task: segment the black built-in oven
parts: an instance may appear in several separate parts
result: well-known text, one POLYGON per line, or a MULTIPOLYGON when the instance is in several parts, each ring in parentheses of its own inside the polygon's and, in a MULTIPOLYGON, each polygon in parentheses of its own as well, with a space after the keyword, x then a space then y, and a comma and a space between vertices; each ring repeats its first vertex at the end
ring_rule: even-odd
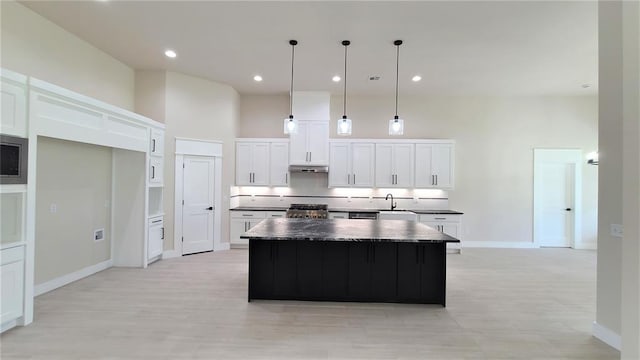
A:
POLYGON ((28 159, 28 139, 6 135, 0 135, 0 184, 27 184, 28 159))

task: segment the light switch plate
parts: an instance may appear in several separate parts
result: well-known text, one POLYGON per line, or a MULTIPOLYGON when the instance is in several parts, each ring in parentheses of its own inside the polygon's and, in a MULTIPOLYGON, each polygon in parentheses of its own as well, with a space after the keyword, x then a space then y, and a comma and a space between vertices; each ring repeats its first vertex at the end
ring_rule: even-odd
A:
POLYGON ((615 237, 619 237, 622 238, 623 236, 624 230, 623 225, 617 224, 610 224, 610 235, 615 237))

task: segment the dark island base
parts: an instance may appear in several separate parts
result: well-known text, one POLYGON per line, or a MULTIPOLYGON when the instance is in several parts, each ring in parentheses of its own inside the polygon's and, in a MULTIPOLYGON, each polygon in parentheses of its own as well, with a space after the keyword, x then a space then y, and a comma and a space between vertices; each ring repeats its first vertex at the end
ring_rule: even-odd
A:
POLYGON ((407 243, 379 241, 375 242, 307 241, 286 241, 249 239, 249 299, 329 301, 380 302, 438 304, 445 306, 446 280, 446 242, 407 243))

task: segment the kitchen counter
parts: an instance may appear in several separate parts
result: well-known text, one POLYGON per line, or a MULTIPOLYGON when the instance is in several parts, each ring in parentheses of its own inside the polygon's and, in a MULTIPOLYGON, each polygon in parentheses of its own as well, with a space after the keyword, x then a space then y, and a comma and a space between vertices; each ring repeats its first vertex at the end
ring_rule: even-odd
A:
MULTIPOLYGON (((229 209, 231 211, 286 211, 288 208, 288 206, 272 206, 260 207, 242 206, 229 209)), ((376 213, 382 211, 386 211, 390 209, 386 208, 349 208, 335 207, 331 207, 327 210, 330 212, 367 212, 376 213)), ((417 214, 431 214, 438 215, 436 214, 461 215, 465 213, 452 210, 426 210, 404 209, 398 209, 401 210, 405 210, 413 212, 417 214)))
POLYGON ((461 241, 418 222, 405 220, 390 220, 364 221, 341 219, 324 220, 312 219, 296 219, 278 218, 276 219, 266 219, 239 237, 253 240, 275 240, 279 241, 290 240, 321 241, 339 241, 368 242, 385 241, 410 243, 427 242, 459 242, 461 241))
POLYGON ((285 211, 290 207, 286 206, 278 206, 280 207, 275 206, 255 207, 244 206, 240 207, 237 207, 228 209, 231 211, 285 211))
POLYGON ((385 220, 373 221, 338 219, 327 220, 278 218, 264 220, 241 236, 249 240, 249 264, 248 299, 332 301, 387 302, 440 304, 445 307, 446 289, 446 243, 460 241, 418 222, 403 220, 385 220))

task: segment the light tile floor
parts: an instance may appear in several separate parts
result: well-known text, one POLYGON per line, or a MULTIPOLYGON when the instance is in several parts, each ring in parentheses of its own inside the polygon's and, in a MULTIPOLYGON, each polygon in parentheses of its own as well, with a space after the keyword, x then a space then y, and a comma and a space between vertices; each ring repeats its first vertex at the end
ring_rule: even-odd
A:
POLYGON ((590 332, 595 313, 596 252, 568 249, 464 249, 462 254, 448 254, 447 308, 431 305, 262 301, 247 302, 247 251, 239 250, 201 254, 161 261, 146 269, 112 268, 36 298, 35 322, 31 326, 10 330, 0 337, 1 359, 143 359, 492 359, 619 359, 620 353, 592 337, 590 332))

